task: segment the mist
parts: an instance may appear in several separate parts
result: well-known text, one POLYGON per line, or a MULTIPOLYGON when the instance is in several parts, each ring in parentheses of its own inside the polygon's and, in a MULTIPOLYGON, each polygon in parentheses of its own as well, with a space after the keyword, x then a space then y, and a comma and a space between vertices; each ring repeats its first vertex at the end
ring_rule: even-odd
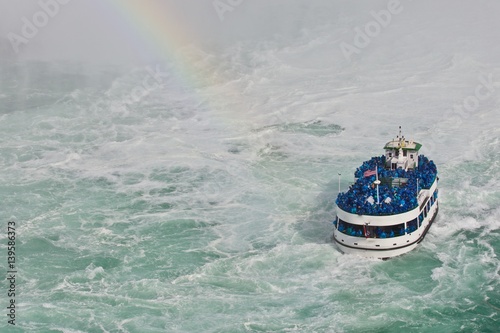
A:
POLYGON ((105 332, 411 332, 498 332, 499 286, 500 166, 500 44, 500 0, 407 0, 0 0, 0 147, 3 232, 9 239, 8 269, 18 272, 21 295, 11 297, 4 282, 4 332, 16 306, 18 331, 105 332), (439 171, 439 216, 423 242, 413 252, 390 261, 367 260, 339 253, 331 241, 337 194, 352 186, 356 168, 372 156, 379 156, 401 126, 404 136, 422 144, 421 153, 434 161, 439 171), (11 256, 11 227, 15 223, 19 261, 11 256))
MULTIPOLYGON (((119 9, 135 2, 152 6, 163 11, 157 14, 165 17, 165 21, 175 20, 177 31, 172 31, 172 36, 181 33, 191 37, 172 45, 179 48, 189 44, 197 48, 216 53, 229 46, 248 41, 269 42, 279 41, 279 46, 285 47, 287 43, 302 35, 312 40, 326 36, 330 33, 339 42, 352 39, 355 27, 361 27, 372 18, 370 12, 387 7, 389 0, 368 1, 278 0, 272 2, 263 0, 244 1, 210 0, 187 1, 171 0, 130 0, 122 1, 120 6, 114 5, 114 1, 86 0, 34 0, 18 1, 0 0, 0 54, 2 59, 115 63, 137 63, 154 60, 157 55, 146 40, 149 36, 139 31, 149 25, 146 20, 134 22, 129 18, 136 13, 125 13, 119 9), (26 21, 33 23, 35 18, 41 25, 33 36, 23 37, 26 21), (45 8, 51 8, 53 15, 37 16, 42 11, 48 12, 45 8)), ((442 42, 449 44, 448 36, 457 36, 453 47, 460 49, 460 41, 478 45, 475 51, 479 56, 488 56, 487 47, 492 47, 499 37, 497 16, 500 12, 500 4, 490 1, 480 1, 457 4, 452 0, 436 2, 427 1, 398 1, 404 10, 396 19, 398 30, 390 29, 379 40, 382 44, 384 39, 400 43, 399 37, 410 32, 415 39, 407 41, 415 48, 439 49, 442 42)), ((343 60, 338 48, 332 48, 331 57, 343 60)))
MULTIPOLYGON (((148 47, 144 35, 139 33, 142 25, 147 25, 146 21, 135 23, 111 1, 85 0, 58 1, 52 0, 30 0, 19 2, 3 0, 0 3, 0 50, 2 59, 75 61, 88 62, 138 62, 145 60, 144 49, 148 47), (36 27, 37 32, 33 34, 33 27, 26 28, 26 21, 36 26, 34 20, 38 20, 40 27, 36 27), (52 11, 46 21, 40 12, 47 12, 46 8, 52 11), (23 35, 27 30, 28 36, 23 35)), ((192 40, 185 40, 181 46, 178 42, 176 48, 192 43, 195 47, 216 49, 242 41, 256 39, 268 39, 278 35, 288 35, 297 33, 307 25, 323 24, 336 19, 335 8, 339 5, 324 1, 273 1, 271 5, 266 1, 241 1, 237 6, 232 6, 226 1, 219 1, 225 6, 216 8, 217 2, 212 0, 187 1, 174 1, 147 0, 150 5, 162 9, 166 20, 175 19, 179 30, 190 35, 192 40), (310 17, 307 23, 308 15, 321 12, 320 16, 310 17)), ((127 0, 121 3, 141 2, 141 4, 147 1, 127 0)))

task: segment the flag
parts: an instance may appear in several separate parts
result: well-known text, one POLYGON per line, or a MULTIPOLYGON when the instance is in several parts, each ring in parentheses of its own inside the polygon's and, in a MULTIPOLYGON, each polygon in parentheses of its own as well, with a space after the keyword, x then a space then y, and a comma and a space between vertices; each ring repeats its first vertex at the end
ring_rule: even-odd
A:
POLYGON ((368 177, 376 174, 376 170, 368 170, 364 172, 363 175, 364 177, 368 177))

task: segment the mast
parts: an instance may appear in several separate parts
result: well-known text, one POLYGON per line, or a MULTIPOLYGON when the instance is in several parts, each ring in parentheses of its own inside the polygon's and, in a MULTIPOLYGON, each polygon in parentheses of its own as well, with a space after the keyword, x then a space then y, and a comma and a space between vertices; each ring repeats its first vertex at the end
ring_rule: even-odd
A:
POLYGON ((341 173, 338 173, 338 192, 340 193, 341 188, 340 187, 340 179, 341 173))
POLYGON ((376 184, 377 192, 377 205, 381 204, 380 203, 379 192, 379 184, 381 183, 379 179, 378 178, 378 165, 376 165, 376 181, 374 183, 376 184))

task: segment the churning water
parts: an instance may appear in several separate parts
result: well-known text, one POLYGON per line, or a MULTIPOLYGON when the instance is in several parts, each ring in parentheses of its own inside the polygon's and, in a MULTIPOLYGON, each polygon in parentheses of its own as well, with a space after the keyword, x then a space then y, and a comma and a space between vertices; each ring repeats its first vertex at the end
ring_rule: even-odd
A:
MULTIPOLYGON (((24 332, 498 332, 500 312, 500 236, 499 119, 500 63, 494 58, 482 58, 448 40, 450 46, 422 49, 413 42, 429 31, 424 27, 400 37, 392 49, 384 34, 351 63, 332 60, 326 50, 339 53, 340 27, 330 26, 303 31, 292 39, 243 43, 207 57, 206 76, 215 80, 195 87, 179 83, 166 64, 161 82, 144 93, 137 90, 157 65, 129 68, 41 62, 2 62, 0 184, 4 237, 8 221, 15 221, 17 234, 16 326, 7 325, 7 281, 0 282, 3 312, 2 331, 24 332), (406 137, 423 143, 422 152, 437 163, 440 179, 440 214, 423 243, 412 253, 386 261, 373 260, 340 254, 330 240, 339 172, 343 191, 353 179, 353 171, 365 160, 382 153, 383 145, 395 136, 401 124, 406 137), (470 112, 458 113, 452 108, 474 94, 482 76, 492 75, 491 95, 470 112)), ((0 245, 3 253, 7 252, 6 240, 0 245)))

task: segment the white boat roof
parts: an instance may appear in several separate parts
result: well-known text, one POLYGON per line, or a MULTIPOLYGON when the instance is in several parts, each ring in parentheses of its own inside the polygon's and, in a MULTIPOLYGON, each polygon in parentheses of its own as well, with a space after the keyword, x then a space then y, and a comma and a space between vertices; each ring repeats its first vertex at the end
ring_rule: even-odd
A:
POLYGON ((399 139, 400 140, 395 139, 394 140, 387 142, 385 146, 384 145, 384 149, 400 149, 400 148, 404 150, 413 150, 418 151, 422 146, 421 144, 412 140, 407 141, 409 140, 399 139))

